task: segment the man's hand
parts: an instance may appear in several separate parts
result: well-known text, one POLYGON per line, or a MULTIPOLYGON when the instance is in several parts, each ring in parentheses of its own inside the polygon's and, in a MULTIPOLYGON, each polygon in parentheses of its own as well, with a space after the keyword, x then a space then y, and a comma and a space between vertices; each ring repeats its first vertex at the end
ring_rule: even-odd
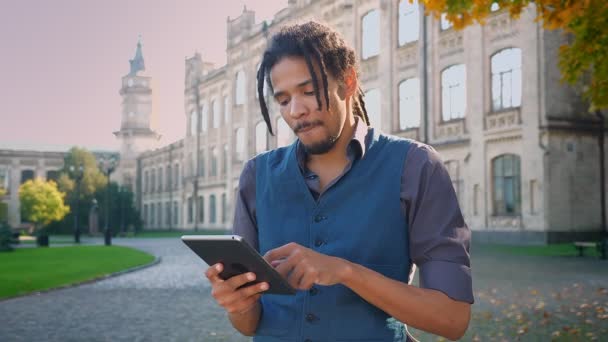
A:
POLYGON ((255 280, 255 274, 251 273, 245 273, 226 280, 221 279, 219 275, 223 269, 223 264, 216 264, 208 268, 205 274, 211 283, 212 289, 212 295, 220 306, 222 306, 229 314, 244 314, 254 308, 257 304, 262 292, 266 291, 269 287, 268 283, 264 282, 238 289, 239 287, 251 281, 255 280))
POLYGON ((303 290, 309 289, 315 284, 327 286, 341 283, 346 272, 349 272, 350 268, 349 264, 346 260, 321 254, 309 249, 295 243, 290 243, 281 247, 268 251, 264 257, 266 261, 272 264, 275 268, 289 283, 292 287, 303 290))

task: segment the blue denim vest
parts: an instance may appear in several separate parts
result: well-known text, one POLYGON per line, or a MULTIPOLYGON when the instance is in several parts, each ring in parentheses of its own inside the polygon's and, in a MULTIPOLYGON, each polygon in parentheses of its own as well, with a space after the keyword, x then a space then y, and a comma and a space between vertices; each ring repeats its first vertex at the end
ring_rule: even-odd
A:
MULTIPOLYGON (((369 143, 366 152, 338 182, 328 189, 315 201, 306 184, 296 160, 296 142, 290 146, 267 152, 256 157, 256 213, 260 251, 262 255, 271 249, 293 242, 327 255, 343 258, 371 269, 395 280, 407 282, 410 265, 407 223, 400 206, 400 187, 402 170, 409 147, 407 140, 385 135, 373 131, 368 134, 369 143)), ((404 326, 384 312, 368 303, 344 285, 326 286, 315 285, 310 291, 298 291, 296 296, 262 295, 262 316, 254 338, 255 342, 298 341, 403 341, 405 332, 404 326)))

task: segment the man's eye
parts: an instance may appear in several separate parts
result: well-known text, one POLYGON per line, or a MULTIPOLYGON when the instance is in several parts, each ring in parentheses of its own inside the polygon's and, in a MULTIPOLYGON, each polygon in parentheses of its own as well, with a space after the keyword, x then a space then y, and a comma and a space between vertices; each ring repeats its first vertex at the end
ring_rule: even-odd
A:
POLYGON ((287 100, 283 100, 278 102, 280 106, 284 106, 288 104, 289 101, 287 100))
POLYGON ((304 92, 304 94, 308 96, 312 96, 315 95, 314 91, 310 91, 312 92, 304 92))

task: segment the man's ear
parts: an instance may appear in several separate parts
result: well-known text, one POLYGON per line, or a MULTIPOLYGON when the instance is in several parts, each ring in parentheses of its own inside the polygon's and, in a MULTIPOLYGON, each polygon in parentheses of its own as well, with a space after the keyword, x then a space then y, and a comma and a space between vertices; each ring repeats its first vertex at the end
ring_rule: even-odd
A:
POLYGON ((345 73, 343 80, 339 85, 338 94, 343 101, 348 97, 354 96, 358 87, 358 82, 356 74, 354 68, 349 68, 345 73))

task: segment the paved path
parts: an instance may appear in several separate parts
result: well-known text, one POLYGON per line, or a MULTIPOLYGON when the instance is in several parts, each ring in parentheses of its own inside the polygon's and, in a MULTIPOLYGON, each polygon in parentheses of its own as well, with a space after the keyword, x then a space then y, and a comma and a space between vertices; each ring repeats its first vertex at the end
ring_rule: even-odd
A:
POLYGON ((113 244, 132 246, 162 257, 162 262, 150 268, 94 283, 72 288, 0 302, 0 341, 190 341, 250 341, 233 331, 223 311, 210 298, 209 285, 203 275, 206 265, 177 239, 114 239, 113 244))
MULTIPOLYGON (((251 340, 241 336, 232 329, 224 313, 213 301, 209 294, 209 286, 202 273, 206 265, 177 239, 164 238, 160 239, 113 239, 115 244, 136 247, 161 257, 163 262, 150 268, 91 284, 0 302, 0 341, 231 341, 239 342, 251 340)), ((463 340, 509 340, 520 325, 529 330, 548 329, 537 336, 525 331, 521 339, 544 340, 559 326, 567 323, 571 329, 582 329, 580 335, 589 331, 608 334, 608 262, 593 258, 562 257, 558 258, 516 256, 494 253, 491 249, 473 246, 473 272, 476 301, 470 330, 463 340), (548 325, 542 322, 543 314, 548 315, 548 325), (538 312, 542 315, 535 321, 532 315, 538 312), (599 312, 597 308, 605 308, 605 312, 599 312), (591 321, 586 328, 584 321, 591 321)), ((416 333, 422 341, 437 340, 434 336, 416 333)), ((101 240, 85 242, 100 244, 101 240)))

